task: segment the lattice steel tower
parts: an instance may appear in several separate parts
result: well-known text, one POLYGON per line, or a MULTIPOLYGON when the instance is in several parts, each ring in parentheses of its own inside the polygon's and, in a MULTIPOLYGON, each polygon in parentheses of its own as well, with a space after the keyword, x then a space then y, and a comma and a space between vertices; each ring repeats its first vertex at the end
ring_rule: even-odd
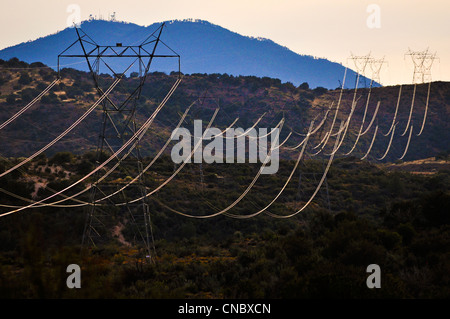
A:
POLYGON ((440 59, 436 56, 436 52, 434 53, 429 52, 428 48, 423 51, 412 51, 409 48, 405 56, 410 56, 413 62, 414 66, 413 79, 412 78, 413 84, 427 83, 432 81, 431 70, 433 63, 435 59, 440 59))
POLYGON ((381 70, 383 66, 386 62, 384 57, 380 59, 378 59, 372 58, 369 62, 370 67, 372 72, 371 79, 374 82, 381 84, 381 75, 380 77, 381 70))
MULTIPOLYGON (((58 56, 58 73, 59 69, 60 58, 84 58, 94 81, 95 88, 100 97, 105 96, 101 103, 102 120, 96 154, 96 160, 97 166, 103 162, 106 154, 107 158, 123 147, 125 142, 137 133, 140 127, 137 118, 139 106, 138 102, 152 63, 155 58, 178 58, 178 79, 180 75, 180 56, 166 45, 160 38, 164 27, 164 23, 139 45, 124 45, 120 42, 113 45, 99 45, 79 27, 75 27, 78 39, 58 56), (116 84, 126 77, 126 73, 130 73, 135 68, 133 83, 136 87, 121 87, 116 84), (167 54, 156 54, 157 46, 166 48, 167 54), (120 89, 120 94, 111 94, 111 87, 120 89), (111 77, 101 73, 102 68, 106 68, 111 77)), ((140 247, 150 260, 154 260, 154 250, 151 218, 147 201, 144 174, 134 183, 119 192, 117 196, 111 197, 102 202, 98 200, 116 191, 120 190, 129 177, 142 173, 143 169, 142 156, 142 146, 139 138, 136 143, 125 148, 121 154, 128 154, 125 158, 121 156, 116 157, 106 169, 117 168, 106 178, 102 178, 101 170, 97 172, 90 196, 90 205, 87 210, 87 217, 82 242, 82 247, 93 246, 111 239, 112 228, 120 222, 119 217, 134 226, 134 238, 133 243, 140 247), (134 204, 129 203, 131 196, 144 198, 134 204)))
POLYGON ((370 52, 369 53, 369 54, 362 56, 356 56, 351 53, 351 57, 347 59, 352 60, 354 65, 357 72, 355 87, 356 89, 359 85, 360 77, 361 74, 363 77, 365 86, 367 86, 366 79, 366 69, 367 67, 373 59, 370 52))

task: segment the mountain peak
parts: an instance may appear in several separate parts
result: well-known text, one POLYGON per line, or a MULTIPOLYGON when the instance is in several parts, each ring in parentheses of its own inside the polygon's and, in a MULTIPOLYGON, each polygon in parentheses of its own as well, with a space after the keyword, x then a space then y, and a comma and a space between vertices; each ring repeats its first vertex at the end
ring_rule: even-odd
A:
MULTIPOLYGON (((238 76, 243 75, 277 78, 284 82, 290 82, 297 86, 304 82, 308 82, 310 87, 323 87, 333 89, 341 85, 345 69, 341 64, 322 59, 296 53, 268 39, 257 37, 244 36, 204 20, 194 19, 165 21, 165 26, 161 38, 167 45, 181 56, 181 71, 188 74, 197 73, 218 73, 238 76)), ((73 28, 66 28, 60 32, 32 41, 4 49, 0 51, 0 59, 8 60, 14 56, 28 63, 41 62, 54 68, 57 64, 57 56, 78 38, 73 28)), ((153 23, 147 26, 142 26, 132 23, 120 21, 94 20, 84 20, 80 28, 100 45, 109 45, 120 42, 126 45, 138 45, 164 22, 153 23)), ((175 70, 174 64, 169 61, 160 60, 153 63, 153 71, 160 71, 168 73, 175 70)), ((357 75, 351 69, 347 74, 347 82, 346 87, 353 87, 357 75)), ((88 68, 80 63, 72 67, 85 71, 88 68)))

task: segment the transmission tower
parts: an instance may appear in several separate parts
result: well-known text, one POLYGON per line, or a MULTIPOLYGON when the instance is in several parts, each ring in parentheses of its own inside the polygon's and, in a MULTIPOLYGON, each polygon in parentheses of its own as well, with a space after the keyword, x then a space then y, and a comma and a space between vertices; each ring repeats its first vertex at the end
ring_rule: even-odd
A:
MULTIPOLYGON (((134 69, 138 75, 132 83, 136 87, 121 88, 121 94, 112 96, 108 95, 101 102, 102 119, 96 153, 97 168, 105 159, 105 154, 114 154, 123 147, 127 141, 138 132, 140 126, 137 120, 138 102, 152 63, 155 58, 178 58, 178 77, 180 77, 180 56, 171 49, 160 40, 164 23, 139 45, 124 46, 121 42, 114 45, 99 45, 79 27, 75 27, 78 39, 58 56, 58 73, 61 58, 80 58, 85 59, 92 77, 97 92, 101 96, 106 92, 105 88, 111 85, 114 79, 123 79, 134 69), (156 54, 156 49, 162 46, 169 50, 167 54, 156 54), (112 74, 112 78, 100 72, 106 67, 107 73, 112 74)), ((87 211, 87 216, 82 241, 83 248, 100 244, 110 240, 112 227, 118 223, 118 218, 122 218, 134 228, 134 238, 132 243, 141 248, 149 260, 154 261, 154 247, 152 225, 147 197, 143 171, 143 167, 140 138, 135 144, 124 149, 124 153, 129 155, 125 158, 118 155, 110 166, 120 165, 120 170, 116 169, 105 179, 101 178, 101 169, 96 173, 90 197, 90 205, 87 211), (107 203, 98 201, 106 195, 118 190, 124 185, 124 175, 129 176, 135 176, 139 174, 140 178, 126 189, 122 189, 114 199, 109 198, 107 203), (137 194, 144 199, 133 204, 129 203, 130 197, 137 194), (126 205, 117 205, 118 202, 126 205)))
POLYGON ((412 51, 409 48, 405 56, 410 56, 412 60, 414 65, 413 80, 413 84, 432 82, 431 71, 432 66, 435 59, 440 59, 436 56, 436 52, 431 54, 428 47, 425 51, 412 51))
POLYGON ((369 60, 369 64, 372 72, 371 79, 375 82, 381 84, 381 79, 380 75, 383 65, 388 62, 386 62, 384 57, 380 59, 377 59, 373 58, 369 60))
MULTIPOLYGON (((356 79, 357 82, 359 79, 359 75, 362 75, 364 78, 364 82, 365 86, 367 86, 366 82, 366 78, 365 74, 367 66, 370 64, 373 59, 370 52, 366 55, 362 56, 356 56, 351 53, 351 57, 347 59, 352 60, 356 70, 358 74, 358 76, 356 79)), ((359 83, 356 83, 355 86, 356 88, 359 83)))

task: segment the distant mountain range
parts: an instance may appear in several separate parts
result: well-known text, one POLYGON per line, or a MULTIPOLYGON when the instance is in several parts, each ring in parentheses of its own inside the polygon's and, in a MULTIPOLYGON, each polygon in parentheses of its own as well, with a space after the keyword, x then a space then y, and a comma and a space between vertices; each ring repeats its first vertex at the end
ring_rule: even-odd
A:
MULTIPOLYGON (((199 20, 167 21, 161 37, 162 41, 181 56, 181 71, 186 74, 204 73, 210 74, 214 73, 263 77, 277 78, 284 82, 290 82, 297 86, 304 82, 308 83, 311 88, 322 87, 333 89, 341 86, 345 70, 343 65, 324 59, 298 54, 270 40, 243 36, 208 22, 199 20)), ((29 63, 40 62, 56 68, 58 54, 78 39, 74 28, 67 28, 54 34, 31 41, 6 48, 0 51, 0 59, 8 60, 14 57, 29 63)), ((83 21, 81 29, 100 45, 114 45, 119 42, 125 45, 138 45, 149 35, 159 27, 162 23, 155 23, 146 27, 130 23, 99 20, 83 21)), ((152 63, 152 71, 160 71, 168 73, 178 69, 178 65, 167 59, 160 59, 152 63)), ((60 64, 83 71, 88 71, 86 64, 79 60, 66 59, 60 64)), ((352 88, 356 85, 356 73, 348 69, 346 78, 345 87, 352 88)), ((370 80, 361 76, 360 87, 369 85, 370 80)))

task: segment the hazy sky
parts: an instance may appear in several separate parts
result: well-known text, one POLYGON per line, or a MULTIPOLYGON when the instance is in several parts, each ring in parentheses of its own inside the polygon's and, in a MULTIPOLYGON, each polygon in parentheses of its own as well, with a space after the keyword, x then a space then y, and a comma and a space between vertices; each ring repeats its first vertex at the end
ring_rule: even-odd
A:
POLYGON ((381 71, 381 81, 384 85, 403 83, 410 83, 412 79, 413 65, 409 57, 403 56, 409 48, 414 51, 421 51, 428 48, 440 58, 435 61, 432 71, 433 80, 450 81, 450 0, 444 0, 306 0, 228 0, 224 1, 206 0, 164 0, 160 1, 146 0, 69 0, 0 0, 0 49, 50 34, 66 28, 68 18, 72 12, 67 12, 68 5, 75 4, 79 6, 82 20, 87 19, 90 14, 106 18, 115 11, 117 19, 142 25, 146 25, 167 20, 192 18, 206 20, 243 35, 267 38, 298 53, 318 56, 353 67, 349 58, 352 53, 358 56, 370 54, 375 58, 385 58, 387 62, 381 71))

